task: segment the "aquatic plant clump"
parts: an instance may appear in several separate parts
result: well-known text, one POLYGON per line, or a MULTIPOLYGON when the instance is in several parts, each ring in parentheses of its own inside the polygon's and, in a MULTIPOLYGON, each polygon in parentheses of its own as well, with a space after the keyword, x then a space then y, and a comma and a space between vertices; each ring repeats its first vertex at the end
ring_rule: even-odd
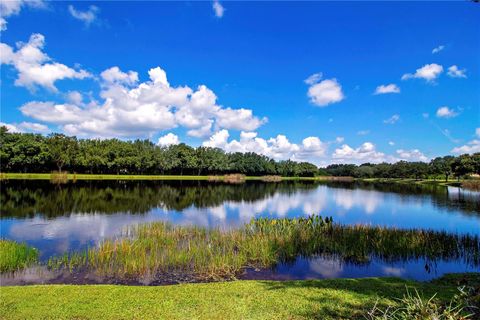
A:
POLYGON ((480 242, 478 236, 449 234, 444 232, 395 229, 360 225, 348 226, 333 223, 332 219, 312 216, 307 218, 281 219, 258 218, 238 229, 229 230, 211 229, 193 226, 174 226, 168 223, 158 222, 133 227, 125 232, 125 236, 118 239, 105 241, 83 253, 79 253, 51 259, 49 265, 56 268, 85 269, 104 276, 122 279, 154 278, 158 275, 167 276, 186 275, 199 280, 217 280, 232 279, 239 275, 247 268, 272 268, 278 263, 292 261, 300 256, 327 255, 336 257, 345 262, 361 264, 368 263, 372 257, 378 257, 388 261, 404 261, 422 258, 433 263, 441 259, 446 260, 460 259, 475 266, 480 265, 480 242))
POLYGON ((25 268, 34 264, 38 261, 38 250, 34 248, 30 247, 23 243, 18 243, 14 241, 0 239, 0 273, 8 272, 12 272, 21 269, 25 268))

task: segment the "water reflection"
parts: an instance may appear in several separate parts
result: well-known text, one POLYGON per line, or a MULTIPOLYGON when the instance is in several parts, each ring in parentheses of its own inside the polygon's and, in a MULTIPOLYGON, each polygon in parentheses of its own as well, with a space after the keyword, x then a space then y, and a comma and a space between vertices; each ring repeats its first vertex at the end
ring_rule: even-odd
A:
MULTIPOLYGON (((1 183, 0 214, 1 237, 25 242, 40 249, 42 260, 50 256, 94 245, 103 239, 115 237, 128 225, 161 220, 183 225, 229 228, 241 225, 256 217, 293 217, 315 214, 332 216, 334 221, 345 224, 367 224, 408 228, 422 228, 480 235, 480 193, 452 187, 345 182, 316 183, 312 182, 293 182, 271 183, 253 182, 237 185, 199 181, 118 182, 106 181, 85 181, 56 186, 46 181, 5 181, 1 183)), ((373 260, 368 267, 349 267, 331 259, 308 259, 308 267, 300 262, 299 268, 320 277, 334 277, 352 273, 352 268, 364 275, 409 275, 418 267, 414 262, 400 265, 382 265, 379 259, 373 260)), ((444 266, 448 268, 453 262, 444 266)))

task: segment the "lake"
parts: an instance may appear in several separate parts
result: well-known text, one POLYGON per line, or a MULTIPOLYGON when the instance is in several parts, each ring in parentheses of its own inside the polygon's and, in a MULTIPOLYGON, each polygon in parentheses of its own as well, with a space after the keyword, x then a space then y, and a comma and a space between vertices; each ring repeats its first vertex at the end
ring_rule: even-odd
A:
MULTIPOLYGON (((175 224, 225 228, 233 228, 244 224, 256 217, 269 217, 273 218, 306 216, 314 214, 333 217, 334 222, 345 224, 364 224, 403 228, 421 228, 460 234, 480 235, 480 193, 452 187, 356 182, 307 182, 293 181, 274 183, 251 181, 241 184, 232 184, 196 181, 80 181, 57 185, 52 184, 48 181, 10 181, 1 181, 1 237, 27 243, 39 249, 43 262, 52 256, 93 246, 103 239, 116 237, 129 225, 162 220, 175 224)), ((278 265, 272 270, 247 270, 244 278, 261 279, 307 279, 344 277, 393 276, 421 280, 428 280, 449 272, 480 271, 479 266, 456 260, 425 261, 421 259, 385 261, 378 257, 372 257, 368 263, 360 264, 349 263, 331 256, 299 257, 296 261, 278 265)))

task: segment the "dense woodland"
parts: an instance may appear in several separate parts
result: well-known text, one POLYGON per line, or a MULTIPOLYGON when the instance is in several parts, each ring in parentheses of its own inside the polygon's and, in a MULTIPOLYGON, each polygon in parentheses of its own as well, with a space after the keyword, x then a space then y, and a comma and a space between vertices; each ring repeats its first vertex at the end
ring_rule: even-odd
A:
POLYGON ((435 158, 428 163, 399 161, 393 164, 386 163, 374 164, 366 163, 359 166, 352 164, 334 164, 322 169, 308 162, 276 161, 265 156, 252 153, 227 153, 218 148, 200 147, 194 148, 182 143, 166 147, 157 146, 149 140, 124 141, 116 139, 79 139, 61 134, 52 134, 48 136, 26 133, 9 133, 5 127, 0 127, 0 172, 42 173, 56 171, 64 171, 80 173, 107 174, 167 174, 190 175, 209 175, 239 173, 252 176, 272 175, 309 177, 320 175, 347 176, 363 178, 440 178, 461 177, 471 174, 480 174, 480 152, 472 155, 465 154, 457 157, 449 156, 435 158))

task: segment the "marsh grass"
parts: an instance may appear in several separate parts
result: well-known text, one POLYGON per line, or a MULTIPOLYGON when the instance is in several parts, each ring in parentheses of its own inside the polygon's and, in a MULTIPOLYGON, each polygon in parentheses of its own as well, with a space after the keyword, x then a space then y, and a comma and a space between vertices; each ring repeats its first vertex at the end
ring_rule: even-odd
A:
POLYGON ((21 269, 25 268, 37 262, 38 258, 38 251, 34 248, 30 247, 23 243, 18 243, 14 241, 0 239, 0 273, 8 272, 12 272, 21 269))
POLYGON ((261 181, 266 182, 281 182, 283 180, 281 176, 277 175, 266 175, 268 176, 263 176, 261 177, 261 181))
POLYGON ((50 182, 54 184, 64 184, 68 183, 68 172, 64 171, 65 172, 53 171, 50 176, 50 182))
POLYGON ((468 179, 470 180, 466 180, 461 183, 462 188, 463 188, 475 191, 480 191, 480 179, 468 179))
POLYGON ((86 269, 100 275, 121 279, 154 278, 158 275, 180 274, 187 275, 199 280, 217 280, 234 279, 247 268, 270 268, 280 263, 293 261, 300 256, 326 255, 338 258, 345 262, 357 264, 366 264, 373 256, 388 261, 406 261, 410 259, 425 259, 433 264, 440 259, 449 260, 461 260, 476 266, 480 265, 480 242, 477 236, 449 234, 442 232, 419 230, 407 230, 359 225, 347 226, 333 223, 332 219, 313 216, 307 218, 281 219, 272 219, 262 218, 253 220, 241 228, 228 230, 210 229, 193 226, 175 226, 162 222, 157 222, 133 227, 125 231, 124 236, 113 240, 107 240, 83 253, 78 253, 50 259, 49 266, 57 268, 86 269))

